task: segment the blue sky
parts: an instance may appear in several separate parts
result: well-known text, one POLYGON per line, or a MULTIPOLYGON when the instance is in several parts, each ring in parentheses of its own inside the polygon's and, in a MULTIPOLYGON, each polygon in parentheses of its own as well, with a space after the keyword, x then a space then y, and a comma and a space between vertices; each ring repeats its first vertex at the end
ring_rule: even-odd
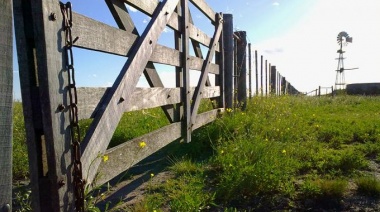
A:
MULTIPOLYGON (((216 12, 233 14, 235 30, 247 31, 248 40, 252 45, 252 50, 258 50, 259 55, 263 55, 265 60, 277 66, 277 70, 300 91, 309 91, 320 86, 330 86, 334 85, 337 63, 336 59, 338 46, 335 37, 342 31, 347 31, 353 39, 353 43, 347 46, 345 50, 347 51, 345 64, 345 68, 360 67, 360 70, 346 71, 346 82, 348 83, 380 81, 380 75, 378 71, 380 64, 376 50, 380 49, 380 43, 377 39, 380 35, 380 29, 378 20, 380 20, 380 0, 205 0, 216 12)), ((127 58, 79 49, 74 49, 77 79, 78 86, 111 86, 118 73, 125 62, 127 58)), ((115 23, 103 0, 72 0, 74 11, 116 27, 115 23)), ((191 6, 192 15, 196 26, 212 36, 212 26, 203 14, 191 6)), ((166 87, 174 87, 174 67, 158 65, 158 69, 166 87)), ((145 15, 129 7, 130 14, 139 32, 142 33, 150 19, 145 15)), ((160 44, 173 47, 173 33, 170 29, 166 29, 159 39, 160 44)), ((14 63, 14 82, 15 98, 20 99, 20 88, 18 76, 18 64, 15 56, 14 63)), ((198 75, 194 72, 191 81, 195 86, 198 75)), ((142 79, 137 86, 147 86, 146 82, 142 79)))

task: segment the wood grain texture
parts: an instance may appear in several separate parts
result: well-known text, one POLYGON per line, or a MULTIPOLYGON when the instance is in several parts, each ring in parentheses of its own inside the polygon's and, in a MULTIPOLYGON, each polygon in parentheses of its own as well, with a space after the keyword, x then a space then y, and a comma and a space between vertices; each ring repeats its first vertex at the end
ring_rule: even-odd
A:
POLYGON ((0 171, 0 211, 6 211, 7 207, 11 212, 12 204, 12 142, 13 128, 12 124, 13 98, 13 39, 12 28, 12 0, 2 0, 0 3, 0 73, 0 171))
POLYGON ((39 180, 39 155, 37 150, 38 136, 37 134, 42 130, 42 116, 40 108, 37 106, 41 105, 35 103, 40 100, 38 90, 33 82, 36 82, 35 77, 35 66, 33 46, 34 46, 34 35, 33 26, 30 9, 30 5, 26 3, 22 4, 23 0, 13 0, 13 5, 14 19, 16 43, 19 68, 20 82, 22 99, 24 120, 26 133, 26 142, 28 151, 28 155, 30 178, 30 184, 33 195, 31 195, 32 207, 34 211, 41 211, 40 191, 39 180))
MULTIPOLYGON (((77 24, 73 29, 73 37, 79 37, 78 41, 73 45, 77 47, 123 56, 130 56, 130 51, 139 36, 133 33, 129 33, 123 30, 115 28, 94 20, 78 14, 73 13, 73 17, 77 24)), ((182 54, 178 51, 162 45, 156 45, 149 61, 157 63, 175 66, 179 67, 182 66, 180 58, 182 54)), ((192 56, 190 59, 190 68, 196 70, 201 70, 202 59, 192 56)), ((219 71, 219 66, 213 63, 211 73, 217 74, 219 71)))
POLYGON ((127 32, 132 33, 137 35, 139 33, 138 32, 131 18, 125 5, 123 0, 105 0, 106 3, 111 13, 119 28, 126 31, 127 32))
POLYGON ((233 18, 232 14, 223 14, 223 31, 224 51, 223 49, 224 57, 224 81, 225 103, 225 107, 228 108, 232 108, 233 106, 233 69, 234 63, 233 65, 234 57, 234 49, 233 44, 234 46, 233 35, 233 18))
MULTIPOLYGON (((135 0, 124 0, 126 3, 132 6, 149 16, 153 15, 154 8, 158 5, 158 1, 156 0, 152 0, 147 3, 147 1, 135 0)), ((193 24, 189 24, 189 37, 193 40, 200 42, 201 44, 205 46, 209 46, 211 39, 208 35, 194 25, 193 24)), ((172 16, 168 23, 168 26, 174 30, 178 32, 181 32, 181 28, 180 17, 175 11, 172 16)), ((216 51, 220 51, 219 46, 217 46, 216 51)))
POLYGON ((107 93, 107 97, 105 97, 105 107, 98 113, 90 127, 82 143, 83 152, 82 159, 83 168, 85 171, 85 176, 87 180, 87 183, 91 184, 95 176, 100 160, 96 158, 98 154, 102 154, 106 149, 121 117, 127 106, 126 102, 129 102, 131 98, 139 78, 150 58, 157 43, 158 38, 164 29, 172 14, 179 0, 164 0, 156 9, 148 26, 135 45, 127 61, 116 80, 110 92, 107 93))
MULTIPOLYGON (((156 87, 154 88, 136 88, 131 99, 126 108, 125 112, 133 111, 152 108, 167 105, 177 104, 181 102, 180 95, 180 88, 164 88, 156 87)), ((102 104, 102 98, 106 92, 109 88, 101 87, 97 88, 89 87, 81 87, 77 89, 79 99, 78 100, 78 107, 80 110, 78 114, 80 119, 86 119, 91 118, 96 116, 96 111, 104 106, 102 104)), ((201 95, 202 98, 214 98, 220 96, 220 86, 215 86, 213 87, 205 87, 201 95)), ((191 96, 193 95, 195 88, 191 88, 191 96)))
POLYGON ((190 76, 189 69, 190 71, 189 56, 189 15, 188 0, 180 0, 181 8, 181 23, 182 29, 181 27, 182 55, 181 59, 182 63, 183 85, 182 91, 181 100, 183 104, 183 108, 184 114, 183 112, 182 129, 182 136, 186 142, 191 142, 191 135, 192 131, 191 126, 191 107, 190 82, 190 76))
POLYGON ((32 2, 26 1, 14 1, 16 33, 16 37, 20 66, 20 77, 23 101, 26 130, 27 128, 28 150, 30 165, 33 198, 33 211, 74 211, 72 187, 71 158, 70 133, 68 126, 68 112, 57 112, 57 105, 67 103, 65 83, 67 83, 62 52, 63 43, 62 20, 61 13, 58 2, 54 0, 32 2), (56 22, 50 19, 51 12, 57 14, 56 22), (64 186, 59 187, 58 181, 66 182, 64 186), (44 148, 47 152, 45 159, 42 155, 44 148), (45 160, 48 170, 43 169, 45 160), (45 171, 49 172, 48 176, 45 171))
MULTIPOLYGON (((124 3, 124 1, 120 0, 106 0, 107 5, 111 12, 114 18, 117 23, 119 28, 137 35, 139 36, 139 33, 134 25, 132 20, 124 3)), ((149 61, 146 66, 143 73, 150 87, 164 87, 164 86, 154 66, 153 62, 149 61)), ((161 107, 170 123, 174 122, 174 105, 166 105, 161 107)))
MULTIPOLYGON (((143 159, 147 157, 172 142, 181 137, 181 123, 177 122, 145 135, 131 140, 119 145, 104 152, 104 155, 108 155, 108 159, 106 162, 102 161, 99 167, 99 172, 97 180, 95 183, 95 186, 103 184, 112 179, 124 171, 136 164, 143 159), (139 147, 140 142, 145 142, 147 145, 143 148, 139 147)), ((194 124, 193 129, 199 128, 215 120, 218 116, 220 109, 216 109, 200 114, 198 116, 197 122, 194 124)))
POLYGON ((74 26, 72 30, 73 38, 77 37, 79 38, 74 44, 74 46, 87 49, 110 53, 123 56, 127 56, 131 48, 137 39, 137 35, 127 31, 119 29, 113 27, 103 23, 73 12, 73 21, 74 26))

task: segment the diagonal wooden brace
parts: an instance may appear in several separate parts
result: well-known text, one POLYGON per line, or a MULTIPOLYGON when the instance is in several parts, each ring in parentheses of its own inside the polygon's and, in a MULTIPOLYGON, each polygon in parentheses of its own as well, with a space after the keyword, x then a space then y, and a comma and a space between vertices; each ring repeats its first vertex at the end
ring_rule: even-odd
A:
POLYGON ((81 159, 83 166, 83 175, 87 184, 91 184, 93 181, 100 163, 100 159, 99 155, 103 154, 107 147, 118 124, 127 106, 126 102, 130 100, 139 79, 153 52, 154 48, 161 33, 167 24, 179 0, 164 0, 156 8, 151 20, 135 46, 110 91, 105 98, 104 108, 98 113, 90 127, 88 132, 82 143, 82 149, 83 153, 81 159))
POLYGON ((222 23, 222 19, 220 15, 221 14, 217 14, 219 22, 217 23, 218 25, 213 37, 212 42, 209 48, 210 49, 208 52, 205 60, 202 67, 200 79, 199 80, 195 91, 192 100, 193 104, 191 110, 191 120, 192 126, 196 121, 197 113, 199 106, 201 98, 201 93, 204 89, 205 85, 208 75, 209 71, 209 67, 211 63, 211 61, 215 53, 215 49, 219 40, 222 30, 223 25, 222 23))
MULTIPOLYGON (((139 34, 133 22, 123 1, 121 0, 105 0, 107 5, 111 12, 119 28, 128 31, 126 32, 131 32, 139 37, 139 34)), ((149 61, 143 73, 151 88, 152 87, 164 87, 159 75, 158 74, 153 62, 149 61)), ((161 107, 163 111, 171 124, 174 122, 173 116, 174 116, 174 105, 166 105, 161 107)))

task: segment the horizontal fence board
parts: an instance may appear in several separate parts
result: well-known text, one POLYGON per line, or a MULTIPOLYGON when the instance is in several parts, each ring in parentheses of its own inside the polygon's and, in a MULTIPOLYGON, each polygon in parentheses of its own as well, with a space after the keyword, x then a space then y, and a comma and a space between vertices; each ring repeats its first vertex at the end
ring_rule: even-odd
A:
MULTIPOLYGON (((158 4, 158 0, 152 1, 130 0, 124 0, 126 3, 132 6, 149 16, 153 14, 155 8, 158 4)), ((198 28, 192 24, 189 24, 189 33, 190 38, 196 41, 197 41, 207 47, 208 47, 211 41, 211 39, 208 35, 198 28)), ((180 16, 175 11, 168 23, 168 26, 174 30, 178 32, 180 31, 180 16)), ((220 52, 219 44, 216 49, 216 51, 220 52)))
MULTIPOLYGON (((200 43, 207 47, 209 46, 211 42, 211 38, 205 33, 201 30, 191 23, 189 23, 189 35, 191 39, 200 43)), ((218 52, 220 51, 219 44, 217 44, 216 49, 217 53, 218 52)))
MULTIPOLYGON (((189 63, 190 69, 197 70, 199 71, 202 70, 202 65, 203 67, 204 60, 197 57, 191 56, 190 55, 189 63)), ((211 62, 209 69, 209 73, 214 74, 219 74, 219 65, 212 63, 211 62)))
POLYGON ((212 23, 215 23, 215 16, 216 14, 210 6, 203 0, 190 0, 190 2, 192 2, 195 7, 196 7, 212 21, 212 23))
POLYGON ((73 19, 74 21, 72 29, 73 38, 77 37, 79 38, 74 44, 74 46, 86 49, 94 50, 119 55, 126 56, 137 39, 137 35, 116 28, 103 23, 73 12, 73 19))
MULTIPOLYGON (((133 139, 108 150, 103 154, 109 157, 107 161, 101 163, 99 167, 98 177, 95 183, 95 187, 101 185, 112 179, 150 155, 172 142, 181 137, 181 123, 177 122, 140 137, 133 139), (144 142, 146 145, 143 149, 140 146, 140 142, 144 142)), ((215 109, 198 115, 197 121, 193 127, 194 130, 209 123, 216 119, 221 109, 215 109)))
MULTIPOLYGON (((167 105, 180 103, 180 88, 158 88, 136 88, 130 102, 128 104, 127 108, 125 112, 152 108, 167 105)), ((104 94, 108 88, 102 87, 97 88, 87 87, 77 87, 78 99, 78 113, 79 119, 86 119, 94 117, 94 111, 96 112, 98 105, 104 94)), ((212 98, 220 96, 220 89, 219 85, 214 87, 205 87, 201 94, 202 98, 212 98)), ((191 88, 191 95, 193 95, 195 88, 191 88)))
MULTIPOLYGON (((73 13, 73 19, 76 20, 73 29, 73 37, 80 37, 74 45, 74 46, 87 49, 109 53, 124 56, 128 56, 130 50, 137 38, 137 35, 112 27, 92 19, 79 14, 73 13)), ((177 50, 157 44, 151 57, 149 60, 153 62, 180 67, 181 65, 180 61, 181 53, 177 50)), ((190 57, 190 68, 196 70, 201 70, 202 66, 203 60, 195 57, 190 57)), ((212 63, 210 73, 217 74, 219 73, 219 66, 212 63)), ((209 39, 200 33, 198 37, 205 40, 209 39)), ((199 32, 194 28, 194 34, 199 32)))

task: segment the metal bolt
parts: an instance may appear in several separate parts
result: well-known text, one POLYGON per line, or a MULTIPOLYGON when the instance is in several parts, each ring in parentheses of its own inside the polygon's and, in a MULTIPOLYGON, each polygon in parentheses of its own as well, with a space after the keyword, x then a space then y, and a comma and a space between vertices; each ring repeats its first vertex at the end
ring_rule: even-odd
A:
POLYGON ((57 108, 58 111, 61 112, 65 109, 65 106, 63 104, 59 104, 57 108))
POLYGON ((63 187, 65 185, 65 181, 64 180, 60 180, 58 183, 59 187, 63 187))
POLYGON ((57 15, 55 13, 51 13, 49 17, 50 17, 50 20, 55 21, 57 20, 57 15))
POLYGON ((10 204, 6 203, 8 204, 6 204, 3 206, 3 210, 1 211, 7 212, 11 212, 11 208, 10 204))

